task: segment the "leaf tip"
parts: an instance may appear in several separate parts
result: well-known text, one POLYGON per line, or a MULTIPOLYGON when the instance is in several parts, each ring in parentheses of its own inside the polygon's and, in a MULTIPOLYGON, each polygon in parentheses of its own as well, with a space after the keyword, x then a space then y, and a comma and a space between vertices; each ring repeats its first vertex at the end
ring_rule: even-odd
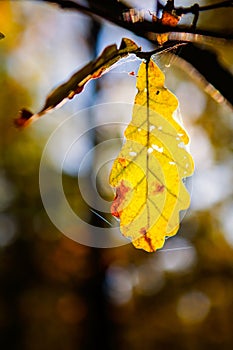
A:
POLYGON ((148 236, 147 228, 145 227, 144 227, 140 229, 139 234, 143 236, 137 239, 132 242, 136 249, 142 249, 147 252, 151 253, 156 251, 157 249, 157 245, 156 247, 151 237, 148 236))
POLYGON ((17 128, 22 128, 28 125, 30 119, 30 122, 33 115, 33 113, 26 109, 21 109, 19 113, 17 118, 14 119, 14 123, 17 128))
POLYGON ((130 51, 134 52, 135 51, 140 51, 141 49, 141 47, 140 47, 132 40, 128 38, 122 38, 121 44, 120 45, 119 50, 125 50, 125 49, 129 51, 130 53, 130 51))

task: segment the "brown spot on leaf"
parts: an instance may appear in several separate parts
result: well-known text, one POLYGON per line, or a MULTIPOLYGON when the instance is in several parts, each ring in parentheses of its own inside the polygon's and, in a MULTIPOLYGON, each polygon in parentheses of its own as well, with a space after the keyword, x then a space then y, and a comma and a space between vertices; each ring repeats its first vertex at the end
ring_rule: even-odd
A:
POLYGON ((155 248, 153 247, 151 238, 147 236, 147 232, 148 228, 146 227, 142 227, 139 232, 142 236, 143 234, 143 237, 145 241, 149 247, 150 251, 152 252, 156 250, 157 249, 153 249, 155 248))
POLYGON ((140 229, 140 234, 145 235, 147 233, 147 229, 144 227, 140 229))
POLYGON ((152 244, 151 239, 149 236, 148 238, 146 234, 144 237, 146 242, 150 248, 151 253, 152 252, 155 252, 156 248, 155 250, 152 244))
POLYGON ((124 158, 118 158, 119 162, 122 166, 124 168, 126 168, 127 164, 128 166, 128 161, 124 158))
POLYGON ((125 186, 123 179, 120 184, 121 185, 116 188, 116 195, 113 202, 111 206, 111 214, 116 217, 119 218, 122 212, 123 208, 122 207, 119 211, 119 208, 124 201, 125 199, 126 194, 130 189, 129 187, 125 186))
POLYGON ((156 195, 157 194, 164 192, 165 186, 163 184, 156 182, 155 182, 151 185, 153 186, 152 190, 152 194, 156 195))
POLYGON ((155 248, 153 247, 151 238, 150 238, 146 235, 144 235, 144 238, 149 247, 151 252, 155 251, 157 249, 153 249, 155 248))

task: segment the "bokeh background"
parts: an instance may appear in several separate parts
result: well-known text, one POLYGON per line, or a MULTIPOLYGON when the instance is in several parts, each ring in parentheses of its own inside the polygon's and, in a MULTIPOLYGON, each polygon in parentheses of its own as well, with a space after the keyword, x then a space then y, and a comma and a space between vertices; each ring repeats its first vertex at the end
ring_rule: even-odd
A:
MULTIPOLYGON (((178 235, 168 240, 163 250, 150 254, 136 249, 129 244, 113 248, 99 249, 73 241, 60 232, 50 220, 45 210, 40 196, 39 181, 40 160, 47 141, 56 127, 72 115, 77 114, 77 120, 64 129, 60 142, 49 151, 46 159, 50 176, 57 176, 62 151, 69 149, 63 172, 64 193, 73 210, 84 221, 77 229, 83 235, 88 235, 86 222, 99 226, 109 225, 91 211, 78 186, 79 165, 89 150, 97 144, 110 139, 122 137, 123 124, 130 120, 129 109, 121 107, 133 103, 135 92, 135 76, 128 74, 137 69, 139 61, 131 57, 97 81, 89 83, 83 93, 58 110, 47 115, 23 131, 16 130, 12 121, 23 106, 36 111, 42 107, 45 98, 52 88, 65 80, 76 70, 91 60, 109 44, 120 43, 122 36, 130 37, 147 51, 153 47, 147 41, 104 21, 93 21, 89 17, 37 1, 2 1, 0 3, 0 30, 6 37, 0 43, 0 221, 0 349, 34 350, 115 349, 185 349, 232 349, 233 345, 233 164, 233 114, 229 106, 217 103, 184 71, 174 58, 168 55, 154 58, 166 74, 166 85, 178 96, 184 124, 191 137, 190 147, 196 166, 192 182, 192 203, 182 222, 178 235), (91 130, 93 120, 98 120, 100 127, 88 132, 70 149, 69 139, 82 127, 91 130), (109 126, 101 126, 103 113, 109 117, 109 126), (89 108, 100 104, 106 104, 101 109, 89 108), (111 125, 119 121, 121 126, 111 125)), ((121 147, 117 140, 113 150, 102 147, 79 173, 91 195, 91 188, 98 187, 92 199, 98 212, 113 225, 119 225, 104 208, 98 206, 101 197, 111 204, 113 191, 108 184, 108 176, 114 152, 121 147), (104 164, 105 152, 109 152, 109 162, 104 164)), ((207 27, 232 28, 233 13, 228 9, 201 14, 200 23, 207 27)), ((224 45, 214 42, 212 47, 228 70, 232 72, 233 45, 224 45)), ((154 1, 143 1, 143 8, 153 10, 154 1)), ((61 206, 57 205, 58 216, 67 221, 61 206)), ((177 1, 175 5, 191 5, 192 1, 177 1)), ((142 7, 139 1, 131 1, 130 5, 142 7)), ((49 177, 48 184, 52 187, 53 177, 49 177)), ((201 5, 211 2, 199 1, 201 5)))

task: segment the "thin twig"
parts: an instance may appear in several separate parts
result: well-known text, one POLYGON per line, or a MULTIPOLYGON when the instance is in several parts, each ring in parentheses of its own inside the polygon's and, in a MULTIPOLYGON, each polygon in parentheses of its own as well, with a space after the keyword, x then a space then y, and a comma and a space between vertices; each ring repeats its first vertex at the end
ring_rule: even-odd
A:
POLYGON ((134 54, 139 58, 148 60, 154 55, 156 55, 170 51, 172 51, 171 50, 184 45, 187 45, 187 42, 175 41, 167 41, 167 42, 162 45, 164 46, 159 47, 154 50, 148 52, 144 52, 140 51, 134 54))
MULTIPOLYGON (((225 1, 217 3, 211 5, 199 6, 198 4, 199 12, 212 10, 222 8, 233 7, 233 1, 231 0, 227 0, 229 1, 225 1)), ((184 7, 174 8, 178 16, 179 15, 191 13, 193 13, 193 9, 196 4, 195 4, 191 6, 186 8, 184 7)))

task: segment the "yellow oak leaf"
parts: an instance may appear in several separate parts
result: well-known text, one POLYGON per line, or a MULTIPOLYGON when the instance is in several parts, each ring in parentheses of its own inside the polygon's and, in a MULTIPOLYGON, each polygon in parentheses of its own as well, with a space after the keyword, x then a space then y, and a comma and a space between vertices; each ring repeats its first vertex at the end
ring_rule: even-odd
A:
POLYGON ((165 76, 154 62, 150 61, 142 63, 139 69, 137 79, 137 87, 138 91, 135 100, 132 119, 125 131, 126 141, 113 165, 109 181, 111 186, 116 187, 116 195, 111 207, 112 214, 120 219, 120 228, 123 235, 131 239, 134 246, 151 252, 163 247, 166 238, 177 233, 179 226, 179 212, 188 208, 190 203, 190 196, 184 185, 183 179, 192 175, 194 168, 193 160, 187 149, 189 138, 186 132, 176 119, 174 113, 178 106, 178 100, 164 85, 165 76))

